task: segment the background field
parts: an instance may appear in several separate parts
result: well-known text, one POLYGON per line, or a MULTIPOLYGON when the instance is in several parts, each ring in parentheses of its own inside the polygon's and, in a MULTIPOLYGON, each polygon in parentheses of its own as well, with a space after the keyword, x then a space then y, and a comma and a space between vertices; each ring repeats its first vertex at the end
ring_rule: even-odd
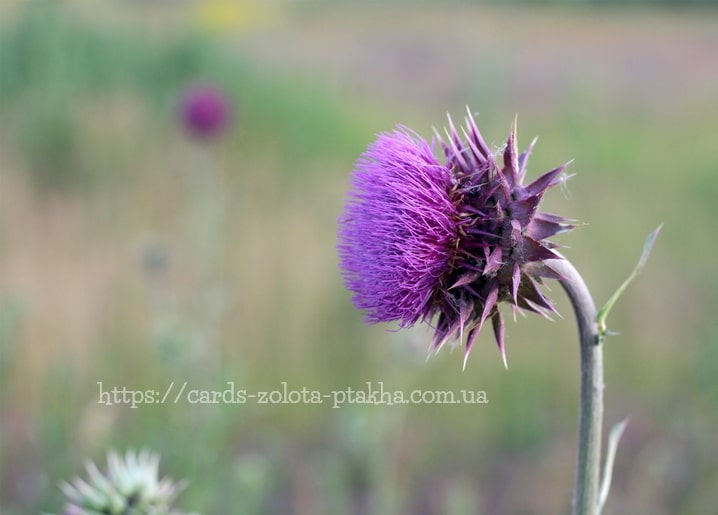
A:
POLYGON ((468 103, 489 143, 500 146, 518 112, 520 147, 540 136, 528 169, 531 177, 573 158, 573 179, 548 195, 545 208, 587 223, 559 240, 601 304, 632 268, 646 235, 660 222, 666 223, 647 268, 618 306, 609 322, 621 334, 606 342, 606 424, 631 418, 617 461, 607 514, 706 514, 718 506, 718 327, 717 221, 718 176, 718 12, 707 9, 493 6, 470 3, 238 2, 77 2, 0 3, 0 512, 9 515, 61 510, 58 480, 80 474, 86 458, 103 461, 107 448, 149 447, 162 454, 162 472, 191 480, 181 507, 206 514, 567 514, 573 481, 578 375, 574 323, 560 287, 551 287, 563 319, 550 323, 532 315, 507 325, 507 372, 489 333, 481 335, 464 373, 460 351, 424 360, 430 335, 424 328, 398 332, 364 325, 341 281, 334 250, 336 225, 354 160, 376 133, 403 122, 425 135, 444 124, 446 111, 460 119, 468 103), (99 386, 165 390, 171 382, 220 391, 230 382, 250 392, 280 388, 342 390, 383 382, 385 390, 484 390, 490 402, 485 405, 344 406, 278 405, 99 405, 99 386), (234 125, 225 139, 209 146, 192 142, 177 123, 177 101, 184 88, 197 82, 218 84, 234 102, 234 125))

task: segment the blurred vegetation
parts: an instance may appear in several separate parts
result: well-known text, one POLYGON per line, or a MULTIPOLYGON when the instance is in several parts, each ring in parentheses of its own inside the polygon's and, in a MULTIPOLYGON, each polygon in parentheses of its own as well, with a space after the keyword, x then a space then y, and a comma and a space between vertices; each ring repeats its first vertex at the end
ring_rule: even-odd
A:
POLYGON ((427 330, 392 332, 364 326, 342 286, 334 252, 335 230, 351 165, 374 134, 401 121, 427 136, 447 110, 458 117, 469 102, 491 144, 501 144, 514 113, 520 112, 519 139, 541 135, 529 167, 532 175, 573 157, 577 177, 547 198, 548 209, 591 223, 560 238, 601 304, 633 266, 644 238, 661 220, 666 225, 647 268, 608 321, 621 335, 607 341, 607 425, 630 415, 632 422, 620 447, 609 513, 710 513, 718 502, 715 428, 718 278, 714 272, 716 171, 718 16, 640 11, 485 10, 469 6, 404 13, 401 9, 316 2, 311 12, 291 3, 274 12, 238 11, 237 27, 213 33, 197 21, 206 3, 217 13, 221 2, 187 2, 185 10, 147 3, 33 1, 23 8, 3 6, 0 34, 0 512, 10 515, 60 510, 58 480, 78 474, 86 457, 102 461, 107 448, 148 447, 162 454, 162 471, 191 482, 179 505, 205 514, 376 514, 567 513, 572 485, 576 419, 577 351, 570 311, 557 287, 552 292, 566 318, 552 325, 531 316, 507 327, 509 371, 504 371, 490 337, 481 339, 464 374, 459 353, 444 352, 426 363, 427 330), (490 403, 476 406, 344 406, 167 403, 137 406, 98 404, 99 385, 177 391, 185 380, 190 388, 268 390, 304 387, 329 392, 383 381, 386 390, 486 390, 490 403), (223 141, 211 146, 192 143, 176 124, 178 95, 194 82, 215 82, 235 106, 235 127, 223 141), (451 31, 436 39, 437 15, 451 31))
POLYGON ((357 150, 352 136, 355 131, 346 116, 339 114, 338 101, 295 81, 255 77, 240 57, 220 48, 199 31, 185 31, 166 38, 148 38, 148 34, 120 28, 113 31, 79 20, 55 1, 36 0, 20 13, 14 23, 5 26, 0 37, 0 113, 14 130, 14 143, 37 185, 42 188, 76 188, 91 183, 103 173, 89 157, 83 132, 88 130, 82 118, 87 108, 122 94, 142 104, 144 126, 135 128, 148 136, 150 132, 165 129, 173 122, 175 103, 181 90, 194 80, 212 81, 223 87, 237 104, 242 123, 252 129, 247 136, 255 144, 276 139, 282 142, 281 155, 289 161, 323 153, 344 153, 357 150), (325 135, 320 139, 310 137, 318 133, 325 135))

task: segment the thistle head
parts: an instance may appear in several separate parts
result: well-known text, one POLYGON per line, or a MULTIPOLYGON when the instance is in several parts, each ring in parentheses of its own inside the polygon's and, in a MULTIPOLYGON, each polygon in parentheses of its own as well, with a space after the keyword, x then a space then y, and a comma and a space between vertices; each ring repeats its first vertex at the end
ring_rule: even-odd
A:
POLYGON ((485 322, 490 320, 505 365, 504 318, 498 306, 502 302, 510 304, 514 310, 529 310, 548 317, 555 309, 539 288, 543 277, 559 278, 545 261, 560 258, 548 238, 573 227, 566 218, 537 210, 546 190, 560 181, 566 164, 552 170, 524 186, 528 158, 535 141, 522 153, 518 153, 514 123, 504 148, 493 152, 485 143, 470 112, 460 133, 450 120, 444 137, 438 134, 431 144, 404 127, 379 135, 357 162, 351 180, 351 189, 340 221, 338 250, 346 286, 354 294, 353 301, 370 323, 396 321, 403 328, 421 321, 430 323, 435 331, 432 349, 437 350, 450 340, 465 341, 465 363, 472 346, 485 322))
POLYGON ((231 117, 231 109, 230 102, 220 90, 210 85, 200 85, 191 87, 184 92, 181 101, 180 110, 181 120, 186 131, 192 136, 200 140, 209 140, 222 136, 228 127, 231 117))
POLYGON ((136 454, 129 450, 124 457, 114 452, 108 454, 106 473, 101 472, 93 462, 86 463, 87 481, 77 477, 70 483, 62 483, 60 487, 68 500, 62 515, 93 515, 97 514, 118 515, 183 515, 173 509, 172 505, 176 497, 185 488, 185 483, 174 483, 168 478, 158 479, 159 455, 144 450, 136 454))

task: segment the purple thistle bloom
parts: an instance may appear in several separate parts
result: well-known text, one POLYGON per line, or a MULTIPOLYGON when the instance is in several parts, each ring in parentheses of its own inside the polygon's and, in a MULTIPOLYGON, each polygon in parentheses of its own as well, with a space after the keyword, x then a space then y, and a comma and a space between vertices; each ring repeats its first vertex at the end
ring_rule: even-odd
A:
POLYGON ((502 301, 511 304, 514 310, 529 310, 548 317, 555 309, 539 288, 543 277, 559 278, 543 260, 560 258, 547 238, 573 227, 566 218, 538 211, 538 205, 547 189, 560 181, 565 165, 549 171, 527 186, 523 185, 528 157, 536 140, 520 155, 517 150, 514 124, 504 150, 495 154, 489 150, 469 112, 461 137, 450 119, 445 140, 437 134, 437 141, 443 152, 443 162, 436 158, 431 145, 405 127, 379 135, 357 162, 344 212, 340 219, 338 252, 346 286, 352 292, 355 305, 365 312, 368 323, 398 321, 401 327, 408 327, 420 321, 432 323, 435 333, 432 349, 437 350, 452 338, 466 341, 464 366, 474 342, 486 320, 491 319, 495 336, 505 365, 504 320, 498 305, 502 301))
POLYGON ((231 106, 224 94, 215 87, 206 85, 192 86, 184 92, 181 104, 181 116, 184 127, 192 136, 202 140, 208 140, 222 135, 229 124, 231 116, 231 106))

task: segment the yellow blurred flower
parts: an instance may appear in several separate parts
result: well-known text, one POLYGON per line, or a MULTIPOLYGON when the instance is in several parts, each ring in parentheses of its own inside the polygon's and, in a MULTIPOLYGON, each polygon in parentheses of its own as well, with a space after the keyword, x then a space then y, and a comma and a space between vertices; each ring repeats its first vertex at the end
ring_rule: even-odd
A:
POLYGON ((266 2, 247 0, 201 0, 196 5, 194 17, 200 28, 212 32, 233 32, 265 24, 273 19, 276 14, 275 10, 266 2))

